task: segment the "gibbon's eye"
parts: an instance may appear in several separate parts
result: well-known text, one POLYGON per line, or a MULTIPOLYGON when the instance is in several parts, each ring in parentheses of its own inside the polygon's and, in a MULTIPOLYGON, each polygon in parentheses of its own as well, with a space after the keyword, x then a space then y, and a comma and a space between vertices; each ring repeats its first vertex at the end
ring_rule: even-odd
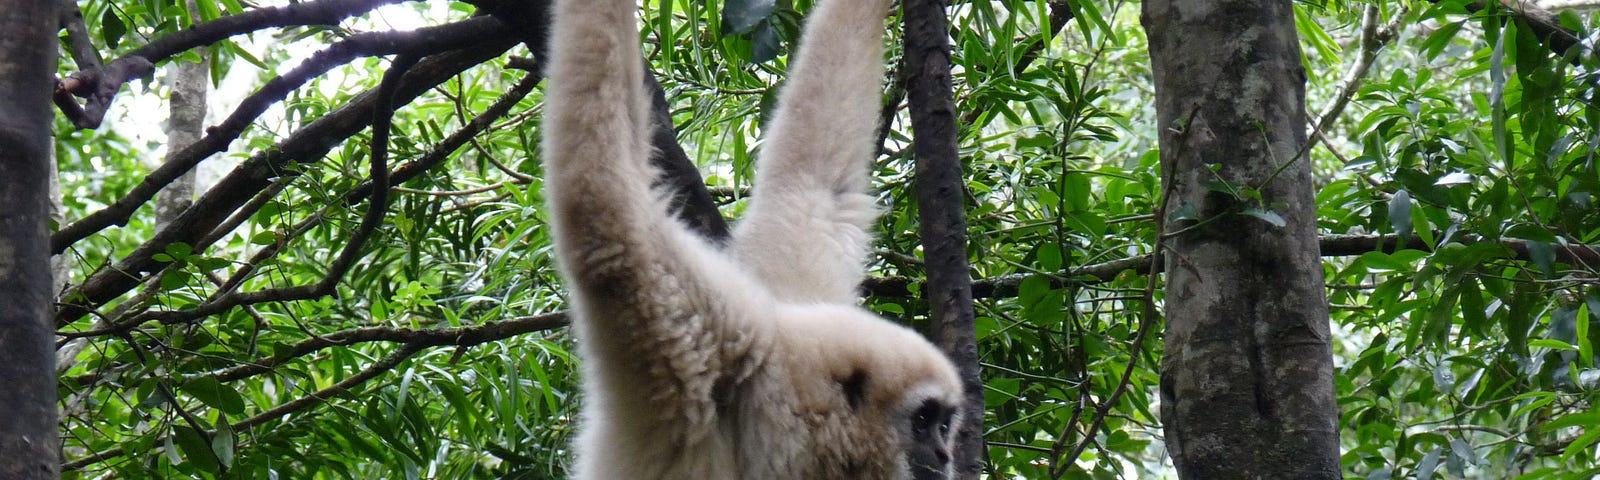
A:
POLYGON ((923 402, 913 413, 911 418, 913 433, 919 437, 927 435, 931 431, 937 429, 941 435, 948 431, 948 415, 943 407, 937 401, 930 399, 923 402))

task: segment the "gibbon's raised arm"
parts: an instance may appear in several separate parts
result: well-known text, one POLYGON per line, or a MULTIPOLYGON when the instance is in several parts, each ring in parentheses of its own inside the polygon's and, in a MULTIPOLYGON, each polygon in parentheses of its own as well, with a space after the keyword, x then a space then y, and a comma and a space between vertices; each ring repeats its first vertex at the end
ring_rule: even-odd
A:
POLYGON ((648 164, 649 120, 632 0, 560 0, 555 5, 542 136, 547 190, 558 258, 581 321, 575 323, 588 367, 588 388, 612 393, 592 402, 617 402, 600 408, 662 411, 658 425, 642 425, 688 436, 704 428, 712 413, 711 388, 734 369, 754 329, 763 291, 735 293, 734 287, 754 281, 692 234, 667 213, 664 203, 650 188, 655 172, 648 164))
POLYGON ((823 2, 809 15, 798 50, 791 60, 788 79, 782 86, 777 112, 765 133, 758 162, 756 188, 745 219, 739 223, 732 245, 736 255, 785 299, 855 303, 870 239, 867 229, 878 212, 868 188, 870 168, 878 148, 873 144, 882 102, 881 85, 884 77, 883 24, 889 0, 834 0, 823 2))

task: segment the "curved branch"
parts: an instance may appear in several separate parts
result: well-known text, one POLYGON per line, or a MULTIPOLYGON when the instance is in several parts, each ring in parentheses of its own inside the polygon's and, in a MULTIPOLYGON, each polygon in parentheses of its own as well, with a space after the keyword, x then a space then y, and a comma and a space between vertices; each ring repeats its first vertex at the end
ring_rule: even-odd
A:
MULTIPOLYGON (((56 317, 57 328, 79 319, 137 285, 149 273, 164 267, 166 263, 153 258, 172 243, 186 243, 199 252, 210 245, 199 242, 242 205, 281 176, 293 175, 290 165, 318 160, 335 146, 370 124, 375 92, 369 91, 358 96, 342 107, 308 124, 278 143, 276 147, 260 151, 242 163, 197 200, 193 205, 154 236, 118 262, 89 276, 82 284, 69 290, 62 297, 56 317)), ((502 35, 494 35, 471 47, 428 57, 407 75, 399 88, 397 103, 407 103, 430 88, 472 67, 498 56, 514 45, 515 40, 502 35)))
POLYGON ((475 326, 431 329, 421 329, 386 327, 370 327, 345 330, 306 339, 279 350, 269 357, 213 372, 191 376, 212 378, 220 382, 229 382, 267 373, 294 360, 331 347, 374 342, 390 342, 429 347, 446 346, 469 347, 535 332, 551 330, 566 326, 569 320, 565 311, 489 323, 475 326))
POLYGON ((110 205, 62 228, 52 235, 52 253, 59 254, 78 241, 112 225, 125 225, 133 214, 167 185, 191 170, 205 158, 225 150, 265 111, 310 80, 356 58, 401 53, 429 53, 464 47, 476 42, 485 35, 503 34, 506 25, 493 17, 477 17, 462 22, 412 31, 390 31, 365 33, 352 36, 314 54, 292 70, 274 78, 242 101, 221 124, 207 129, 206 136, 171 155, 168 161, 147 176, 127 194, 110 205))
MULTIPOLYGON (((326 388, 317 391, 303 397, 278 406, 233 424, 236 429, 250 428, 280 417, 318 405, 367 381, 395 368, 403 361, 427 347, 419 345, 408 344, 354 375, 326 388)), ((124 447, 118 446, 61 465, 61 472, 76 471, 90 465, 125 455, 124 447)), ((215 431, 207 432, 207 436, 214 435, 215 431)))
POLYGON ((331 294, 358 258, 365 243, 382 224, 387 212, 389 190, 388 143, 394 109, 393 102, 397 85, 406 71, 416 64, 418 58, 412 54, 400 54, 386 72, 377 92, 378 101, 374 103, 372 118, 373 131, 370 141, 370 183, 375 187, 362 220, 321 279, 313 284, 225 295, 191 309, 167 311, 147 311, 135 316, 131 320, 92 331, 65 336, 84 336, 122 333, 148 321, 157 320, 164 324, 170 324, 223 312, 236 306, 272 302, 313 299, 331 294))
MULTIPOLYGON (((296 224, 276 242, 261 249, 219 286, 214 296, 199 307, 182 310, 143 313, 128 320, 88 331, 57 333, 64 337, 90 337, 124 333, 152 319, 167 324, 186 322, 217 313, 236 306, 276 301, 304 299, 300 297, 283 298, 279 295, 307 292, 286 292, 279 290, 241 294, 231 293, 252 275, 256 266, 277 255, 288 243, 288 239, 298 236, 325 221, 327 214, 337 206, 329 205, 296 224)), ((443 163, 451 153, 457 151, 477 135, 491 127, 494 121, 506 114, 540 82, 541 77, 529 75, 504 94, 482 113, 437 144, 419 159, 407 163, 391 172, 392 184, 402 183, 443 163)), ((373 182, 367 180, 343 196, 345 203, 354 205, 369 197, 373 191, 373 182)), ((241 211, 230 218, 230 222, 250 215, 241 211)), ((264 198, 258 195, 252 202, 264 198)))
POLYGON ((403 0, 314 0, 282 6, 255 9, 239 14, 219 18, 163 37, 136 49, 100 68, 87 68, 57 82, 56 103, 78 128, 93 129, 99 126, 108 107, 123 84, 149 74, 154 65, 184 51, 214 43, 230 37, 268 28, 313 25, 334 25, 344 19, 390 3, 398 3, 403 0), (88 99, 82 107, 73 99, 74 95, 88 99))
MULTIPOLYGON (((1376 251, 1390 253, 1402 249, 1432 251, 1433 247, 1414 235, 1405 240, 1396 235, 1322 235, 1319 240, 1321 255, 1325 257, 1354 256, 1376 251)), ((1061 288, 1068 285, 1085 285, 1110 281, 1130 271, 1140 274, 1148 269, 1151 263, 1151 255, 1141 255, 1066 270, 1049 275, 1052 288, 1061 288)), ((973 283, 974 298, 1007 298, 1016 296, 1018 287, 1025 280, 1038 274, 1018 273, 984 278, 973 283)), ((1600 264, 1600 245, 1571 244, 1565 245, 1551 244, 1550 248, 1559 262, 1591 269, 1600 264)), ((909 289, 915 282, 911 277, 871 277, 861 287, 867 296, 906 297, 913 294, 909 289)), ((1509 250, 1510 258, 1521 261, 1532 261, 1529 240, 1506 239, 1496 242, 1509 250)), ((1457 242, 1469 244, 1483 241, 1467 238, 1457 238, 1457 242)), ((1147 271, 1152 274, 1162 272, 1161 268, 1147 271)))

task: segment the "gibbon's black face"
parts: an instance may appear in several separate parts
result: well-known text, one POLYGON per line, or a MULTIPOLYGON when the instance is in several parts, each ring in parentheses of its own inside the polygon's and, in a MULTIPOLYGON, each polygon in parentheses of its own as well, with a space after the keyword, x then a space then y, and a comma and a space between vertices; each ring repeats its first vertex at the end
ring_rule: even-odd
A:
POLYGON ((912 480, 945 480, 949 478, 951 440, 956 413, 955 407, 937 399, 930 398, 924 401, 912 411, 909 417, 909 434, 905 439, 904 449, 912 480))

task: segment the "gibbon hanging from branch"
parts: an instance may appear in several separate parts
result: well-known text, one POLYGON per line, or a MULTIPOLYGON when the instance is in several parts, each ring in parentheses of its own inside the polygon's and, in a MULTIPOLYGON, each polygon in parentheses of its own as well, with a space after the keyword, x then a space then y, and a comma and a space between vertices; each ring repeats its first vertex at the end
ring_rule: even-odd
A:
POLYGON ((939 350, 915 332, 878 317, 855 305, 870 235, 866 230, 877 212, 868 188, 883 73, 883 31, 889 0, 825 0, 810 16, 759 159, 755 194, 729 245, 718 248, 692 233, 670 216, 662 194, 651 187, 649 106, 640 65, 635 0, 558 0, 555 7, 542 145, 557 256, 574 301, 576 333, 582 355, 585 398, 578 442, 576 478, 588 480, 680 479, 685 480, 928 480, 949 478, 952 431, 963 395, 955 367, 939 350))

